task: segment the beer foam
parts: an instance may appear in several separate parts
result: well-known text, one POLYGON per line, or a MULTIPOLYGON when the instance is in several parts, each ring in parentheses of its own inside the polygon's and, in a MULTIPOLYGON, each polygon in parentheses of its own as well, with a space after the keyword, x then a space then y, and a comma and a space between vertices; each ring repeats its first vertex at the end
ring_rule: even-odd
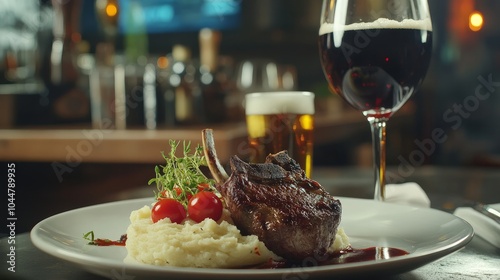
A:
POLYGON ((285 113, 304 114, 314 114, 315 110, 314 105, 314 94, 310 92, 263 92, 261 93, 250 93, 246 95, 245 102, 245 110, 247 115, 256 115, 279 114, 285 113))
POLYGON ((344 25, 332 23, 323 23, 320 27, 319 31, 319 35, 322 35, 336 31, 364 30, 369 29, 410 29, 425 30, 432 31, 432 25, 430 17, 422 20, 406 19, 402 21, 391 20, 386 18, 380 18, 375 21, 371 22, 361 22, 344 25))

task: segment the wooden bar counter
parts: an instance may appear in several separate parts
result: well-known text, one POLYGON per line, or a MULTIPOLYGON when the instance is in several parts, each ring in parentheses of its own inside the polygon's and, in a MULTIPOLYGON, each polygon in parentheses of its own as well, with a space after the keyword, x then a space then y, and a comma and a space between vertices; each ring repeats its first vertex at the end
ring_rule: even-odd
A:
MULTIPOLYGON (((159 152, 169 150, 168 143, 169 139, 190 141, 192 146, 201 145, 201 129, 209 127, 213 129, 216 140, 216 147, 220 160, 224 162, 228 160, 231 155, 238 154, 245 148, 247 135, 245 122, 231 123, 202 126, 195 126, 172 128, 159 128, 155 130, 138 129, 110 130, 93 129, 89 126, 63 127, 24 128, 14 129, 0 129, 0 159, 6 161, 47 162, 57 161, 62 162, 97 162, 120 163, 154 163, 163 162, 159 152)), ((356 131, 369 131, 368 123, 361 113, 353 110, 346 109, 339 113, 317 114, 315 118, 315 144, 323 144, 346 138, 356 131)), ((391 125, 410 120, 414 117, 414 109, 410 107, 403 107, 391 121, 391 125)))

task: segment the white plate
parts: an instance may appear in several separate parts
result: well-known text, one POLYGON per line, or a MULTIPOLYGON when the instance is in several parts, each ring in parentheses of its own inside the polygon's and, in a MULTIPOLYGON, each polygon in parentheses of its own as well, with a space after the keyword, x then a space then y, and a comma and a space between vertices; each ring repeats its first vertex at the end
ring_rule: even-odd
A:
POLYGON ((312 279, 324 277, 373 275, 375 273, 394 274, 412 270, 440 258, 465 246, 473 238, 473 229, 468 223, 450 214, 432 209, 425 209, 361 199, 347 198, 339 198, 343 206, 343 216, 341 225, 349 236, 352 246, 356 248, 364 248, 374 246, 396 247, 407 251, 411 254, 390 259, 311 267, 303 267, 272 269, 212 269, 165 267, 137 264, 125 264, 126 248, 117 246, 103 247, 87 245, 87 241, 83 239, 83 234, 92 230, 98 238, 118 239, 124 233, 129 224, 129 213, 151 203, 152 199, 137 199, 109 203, 86 207, 66 212, 47 218, 36 225, 31 232, 31 238, 35 246, 49 254, 77 265, 90 272, 115 279, 163 278, 167 279, 312 279))

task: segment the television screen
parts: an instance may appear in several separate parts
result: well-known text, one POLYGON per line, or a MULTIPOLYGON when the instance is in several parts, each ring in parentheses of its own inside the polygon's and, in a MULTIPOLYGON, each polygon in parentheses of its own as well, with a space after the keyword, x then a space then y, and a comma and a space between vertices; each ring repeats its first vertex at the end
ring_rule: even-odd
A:
POLYGON ((119 30, 120 34, 135 33, 159 33, 178 32, 195 31, 205 28, 209 28, 221 30, 233 29, 238 27, 240 22, 241 6, 241 0, 140 0, 119 0, 119 7, 120 11, 118 20, 119 30))

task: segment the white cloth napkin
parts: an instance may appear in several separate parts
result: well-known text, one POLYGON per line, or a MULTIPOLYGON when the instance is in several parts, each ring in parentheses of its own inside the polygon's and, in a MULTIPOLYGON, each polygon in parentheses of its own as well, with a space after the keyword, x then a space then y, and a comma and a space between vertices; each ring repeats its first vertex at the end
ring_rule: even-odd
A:
MULTIPOLYGON (((475 234, 481 237, 496 247, 500 249, 500 224, 496 222, 492 219, 470 207, 460 207, 455 210, 454 214, 468 222, 474 229, 475 234)), ((496 204, 490 204, 489 206, 495 210, 500 211, 500 203, 496 204)))
POLYGON ((397 184, 386 184, 385 202, 388 202, 402 204, 418 207, 429 208, 430 206, 430 200, 427 195, 421 187, 417 183, 413 182, 407 182, 409 183, 397 184))

